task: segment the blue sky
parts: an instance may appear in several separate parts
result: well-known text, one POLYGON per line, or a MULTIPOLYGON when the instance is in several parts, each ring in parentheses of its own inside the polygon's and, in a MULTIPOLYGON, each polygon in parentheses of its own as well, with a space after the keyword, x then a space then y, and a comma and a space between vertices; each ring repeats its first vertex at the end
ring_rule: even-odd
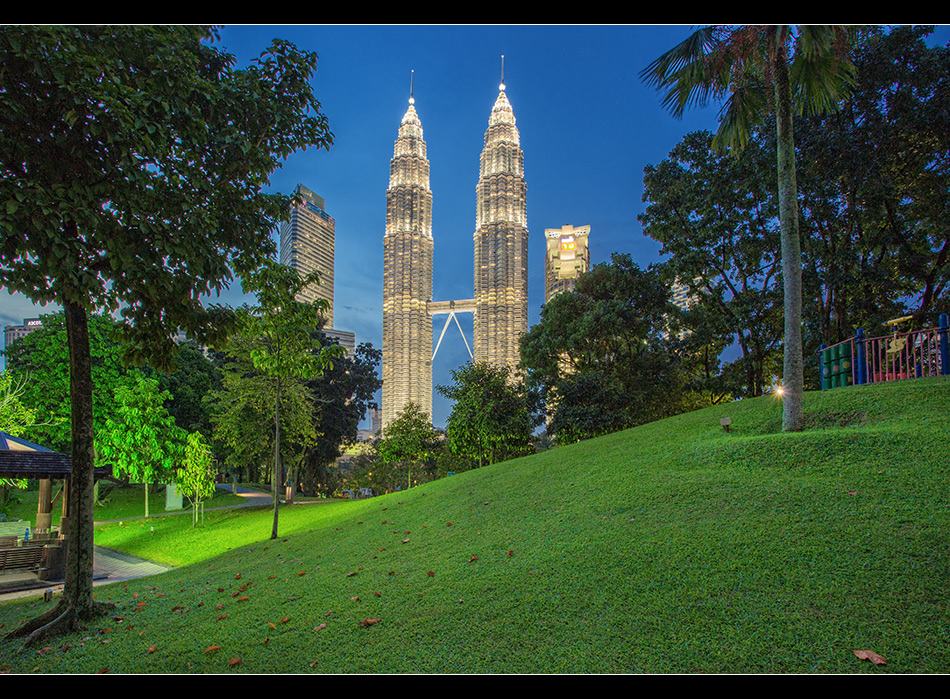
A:
MULTIPOLYGON (((608 261, 612 252, 629 252, 641 266, 658 260, 658 245, 643 236, 636 215, 642 211, 642 175, 644 166, 659 163, 688 131, 715 128, 718 106, 689 112, 679 121, 662 109, 659 94, 642 83, 637 74, 651 61, 689 35, 692 26, 265 26, 235 25, 222 28, 220 46, 234 54, 242 67, 279 37, 320 55, 313 85, 335 138, 329 151, 313 149, 292 155, 271 179, 274 189, 289 193, 300 182, 324 198, 336 225, 335 326, 382 348, 382 259, 389 167, 399 123, 408 106, 410 71, 414 71, 414 104, 422 122, 430 162, 435 249, 434 300, 466 299, 473 296, 473 242, 476 182, 489 114, 498 92, 503 54, 506 90, 514 111, 524 153, 530 253, 529 270, 529 323, 536 323, 543 298, 544 229, 591 225, 590 243, 593 263, 608 261)), ((455 326, 447 332, 434 365, 434 385, 451 382, 450 371, 469 359, 455 326)), ((0 323, 7 326, 44 312, 19 295, 0 294, 0 323)), ((442 426, 451 406, 436 394, 433 421, 442 426)), ((237 283, 220 301, 237 305, 244 301, 237 283)), ((459 318, 471 344, 471 315, 459 318)), ((933 40, 946 45, 950 31, 944 26, 933 40)), ((435 318, 435 338, 441 331, 444 317, 435 318)))

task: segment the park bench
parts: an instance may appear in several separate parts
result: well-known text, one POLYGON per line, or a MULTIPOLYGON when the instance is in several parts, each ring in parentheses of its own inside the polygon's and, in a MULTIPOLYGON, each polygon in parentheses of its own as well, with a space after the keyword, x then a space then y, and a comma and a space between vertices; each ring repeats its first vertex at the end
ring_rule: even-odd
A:
POLYGON ((27 570, 33 572, 37 572, 44 569, 44 546, 20 546, 22 547, 0 548, 0 571, 15 570, 27 570))

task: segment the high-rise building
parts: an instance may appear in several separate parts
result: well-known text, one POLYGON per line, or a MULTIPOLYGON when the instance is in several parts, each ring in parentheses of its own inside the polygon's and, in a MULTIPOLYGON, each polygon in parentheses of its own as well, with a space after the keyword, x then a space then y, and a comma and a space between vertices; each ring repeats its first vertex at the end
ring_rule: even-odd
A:
POLYGON ((558 293, 573 290, 580 275, 590 270, 590 256, 588 242, 590 226, 575 228, 569 224, 559 229, 545 229, 547 245, 545 264, 545 303, 558 293))
POLYGON ((505 85, 502 80, 490 117, 480 164, 480 175, 476 190, 476 230, 474 234, 474 360, 516 369, 520 359, 519 339, 528 329, 528 233, 526 217, 526 187, 520 138, 512 108, 505 93, 505 85))
POLYGON ((688 286, 677 279, 671 286, 671 297, 672 303, 684 311, 689 310, 690 306, 695 303, 695 296, 691 294, 688 286))
POLYGON ((426 305, 432 299, 433 279, 432 196, 429 186, 429 166, 422 126, 410 92, 409 106, 400 124, 390 167, 390 181, 387 193, 387 216, 384 243, 382 424, 387 426, 411 401, 432 417, 432 321, 426 305))
POLYGON ((9 349, 15 341, 42 327, 42 320, 38 318, 25 319, 22 326, 5 326, 5 348, 9 349))
POLYGON ((335 220, 325 212, 325 200, 299 183, 295 191, 301 200, 291 211, 290 220, 282 224, 280 230, 280 263, 294 267, 302 276, 317 271, 321 274, 320 285, 310 285, 297 296, 299 301, 312 302, 318 299, 326 300, 329 304, 325 327, 333 327, 335 232, 335 220))

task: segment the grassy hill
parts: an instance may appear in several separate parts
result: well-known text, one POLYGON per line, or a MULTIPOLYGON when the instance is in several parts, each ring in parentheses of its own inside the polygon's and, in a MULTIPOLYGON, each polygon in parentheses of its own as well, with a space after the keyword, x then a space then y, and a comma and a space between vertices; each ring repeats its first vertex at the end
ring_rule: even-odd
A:
MULTIPOLYGON (((115 614, 90 626, 86 633, 57 639, 46 651, 23 650, 21 642, 0 641, 0 666, 15 672, 313 672, 354 673, 468 672, 946 672, 950 667, 950 460, 947 455, 950 381, 943 377, 806 394, 806 432, 781 434, 781 404, 771 397, 731 403, 463 474, 405 492, 363 501, 283 507, 280 539, 268 542, 270 512, 238 510, 208 516, 205 527, 193 531, 178 517, 103 527, 96 542, 184 566, 162 576, 97 588, 97 598, 115 602, 115 614), (854 650, 871 650, 886 658, 886 666, 859 660, 854 650), (732 417, 731 433, 719 427, 722 416, 732 417)), ((46 608, 36 602, 0 604, 0 633, 46 608)))

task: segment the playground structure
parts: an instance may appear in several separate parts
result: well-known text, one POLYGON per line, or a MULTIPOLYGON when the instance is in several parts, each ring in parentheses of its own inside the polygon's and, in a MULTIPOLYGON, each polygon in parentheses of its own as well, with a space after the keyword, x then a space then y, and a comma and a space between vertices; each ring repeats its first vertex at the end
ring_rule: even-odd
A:
POLYGON ((950 349, 948 345, 948 314, 940 314, 938 327, 901 333, 899 327, 901 323, 911 320, 912 316, 899 317, 884 324, 893 327, 893 333, 879 337, 867 338, 860 327, 856 332, 855 337, 830 346, 822 344, 819 353, 822 390, 846 386, 950 374, 950 349))

